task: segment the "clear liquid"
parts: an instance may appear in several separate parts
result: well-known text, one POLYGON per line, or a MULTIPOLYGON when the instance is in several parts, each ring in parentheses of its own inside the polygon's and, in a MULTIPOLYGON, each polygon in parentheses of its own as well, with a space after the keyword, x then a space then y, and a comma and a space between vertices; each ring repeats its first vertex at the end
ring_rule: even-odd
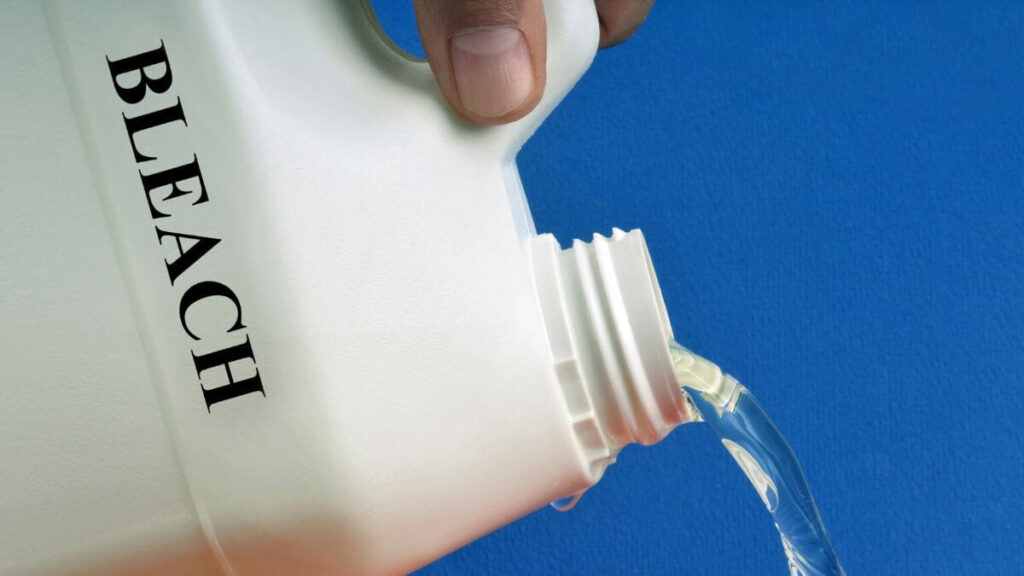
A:
POLYGON ((773 518, 789 563, 790 574, 794 576, 845 576, 811 493, 807 481, 791 448, 763 409, 750 392, 729 375, 717 379, 701 379, 704 373, 694 369, 696 362, 706 362, 673 341, 670 347, 682 390, 703 421, 710 425, 728 451, 749 479, 773 518))

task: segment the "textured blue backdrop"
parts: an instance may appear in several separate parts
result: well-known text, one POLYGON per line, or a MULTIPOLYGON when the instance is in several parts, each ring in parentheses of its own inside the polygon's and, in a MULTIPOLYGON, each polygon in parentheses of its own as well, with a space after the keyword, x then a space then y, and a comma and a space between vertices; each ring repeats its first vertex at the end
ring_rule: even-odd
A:
MULTIPOLYGON (((1024 574, 1024 441, 1018 428, 1024 367, 1024 2, 687 2, 660 0, 645 27, 627 44, 599 54, 592 69, 519 155, 519 165, 538 229, 553 232, 564 242, 613 227, 641 227, 646 233, 679 341, 730 370, 754 391, 788 437, 803 464, 845 566, 851 575, 904 574, 1024 574)), ((424 576, 467 574, 786 574, 779 544, 762 504, 708 430, 698 425, 680 428, 655 448, 630 448, 571 513, 542 510, 445 558, 422 572, 424 576)), ((410 2, 377 1, 380 16, 400 45, 417 46, 410 2)))

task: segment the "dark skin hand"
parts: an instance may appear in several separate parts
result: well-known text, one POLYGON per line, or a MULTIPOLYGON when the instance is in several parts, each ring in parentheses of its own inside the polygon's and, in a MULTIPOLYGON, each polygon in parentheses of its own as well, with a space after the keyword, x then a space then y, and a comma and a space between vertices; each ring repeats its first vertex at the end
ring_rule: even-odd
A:
MULTIPOLYGON (((543 94, 545 83, 546 31, 542 0, 414 0, 421 39, 428 60, 444 96, 455 111, 470 121, 481 124, 502 124, 522 118, 535 107, 543 94)), ((625 41, 639 28, 649 13, 654 0, 594 0, 600 23, 600 47, 605 48, 625 41)))

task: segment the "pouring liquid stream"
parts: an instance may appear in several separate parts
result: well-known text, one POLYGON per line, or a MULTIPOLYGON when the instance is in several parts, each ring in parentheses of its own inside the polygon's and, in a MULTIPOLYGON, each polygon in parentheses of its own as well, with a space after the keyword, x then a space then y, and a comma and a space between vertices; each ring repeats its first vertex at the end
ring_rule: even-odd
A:
POLYGON ((811 493, 807 481, 791 448, 753 395, 733 377, 723 374, 717 366, 692 353, 675 342, 670 342, 670 351, 681 389, 693 408, 718 436, 724 446, 746 475, 770 513, 780 536, 791 576, 845 576, 811 493))

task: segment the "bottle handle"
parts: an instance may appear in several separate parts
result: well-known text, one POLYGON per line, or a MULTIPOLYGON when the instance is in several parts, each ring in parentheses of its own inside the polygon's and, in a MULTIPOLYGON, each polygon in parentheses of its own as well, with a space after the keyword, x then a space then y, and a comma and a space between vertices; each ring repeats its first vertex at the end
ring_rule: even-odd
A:
MULTIPOLYGON (((491 140, 513 155, 577 82, 592 62, 597 49, 599 34, 598 20, 593 0, 543 0, 547 31, 546 83, 544 95, 534 110, 518 121, 498 127, 470 127, 465 121, 450 114, 452 120, 477 133, 478 140, 491 140)), ((381 27, 374 14, 370 0, 363 0, 364 9, 374 29, 394 57, 402 63, 398 65, 388 65, 383 60, 378 60, 381 70, 423 97, 434 99, 448 111, 425 61, 411 56, 393 43, 381 27)))
POLYGON ((597 14, 593 0, 543 0, 547 27, 547 59, 546 70, 547 76, 545 92, 541 101, 531 113, 514 124, 523 126, 522 140, 513 147, 517 150, 570 91, 590 65, 596 53, 599 39, 599 28, 597 14))

